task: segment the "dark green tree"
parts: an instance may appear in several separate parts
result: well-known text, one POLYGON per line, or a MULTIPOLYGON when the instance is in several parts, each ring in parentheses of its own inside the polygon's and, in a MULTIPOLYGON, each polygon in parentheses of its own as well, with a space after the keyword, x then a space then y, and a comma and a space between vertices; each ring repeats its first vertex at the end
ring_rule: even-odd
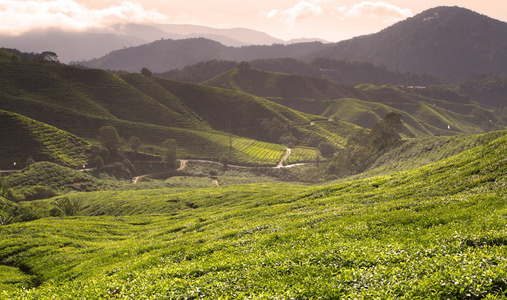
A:
POLYGON ((136 136, 133 136, 129 139, 128 146, 131 148, 134 153, 138 153, 138 151, 140 147, 142 144, 140 138, 136 136))
POLYGON ((104 126, 99 129, 99 140, 103 146, 103 147, 107 149, 111 155, 116 156, 118 156, 119 152, 119 149, 122 143, 122 139, 119 136, 117 131, 115 127, 111 126, 104 126))
POLYGON ((163 159, 163 161, 167 164, 172 168, 176 167, 177 161, 177 144, 176 140, 172 139, 168 139, 162 143, 165 148, 165 151, 163 159))
POLYGON ((143 67, 141 71, 141 74, 147 77, 151 77, 152 76, 152 72, 147 68, 143 67))
POLYGON ((391 112, 386 115, 384 119, 373 126, 369 135, 370 137, 370 146, 374 152, 379 152, 391 145, 395 142, 401 138, 400 134, 402 126, 401 115, 402 114, 391 112))

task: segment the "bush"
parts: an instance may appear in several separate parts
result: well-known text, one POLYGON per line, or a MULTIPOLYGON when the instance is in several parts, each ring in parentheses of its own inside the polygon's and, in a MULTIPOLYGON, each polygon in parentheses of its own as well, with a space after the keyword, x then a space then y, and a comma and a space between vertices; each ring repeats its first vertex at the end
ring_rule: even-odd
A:
POLYGON ((34 200, 51 198, 56 196, 58 195, 56 191, 50 188, 44 186, 36 185, 35 186, 20 190, 20 192, 23 196, 25 201, 29 201, 34 200))
POLYGON ((58 199, 53 202, 53 204, 57 206, 65 215, 70 216, 75 216, 76 214, 82 210, 82 200, 78 198, 73 198, 66 196, 58 199))

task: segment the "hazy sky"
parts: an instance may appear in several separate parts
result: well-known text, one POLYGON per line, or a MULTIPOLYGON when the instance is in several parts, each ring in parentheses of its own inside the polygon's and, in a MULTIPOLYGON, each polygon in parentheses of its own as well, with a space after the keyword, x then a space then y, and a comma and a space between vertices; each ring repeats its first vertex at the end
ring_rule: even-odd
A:
POLYGON ((249 0, 177 0, 0 0, 0 34, 18 34, 26 31, 51 27, 60 27, 70 30, 81 30, 95 27, 102 28, 115 23, 125 23, 129 22, 146 23, 152 22, 161 23, 194 24, 220 28, 244 27, 259 30, 278 38, 286 39, 306 37, 315 37, 333 41, 337 41, 368 33, 374 33, 396 22, 436 6, 461 6, 505 22, 507 21, 507 0, 386 0, 382 1, 370 0, 249 0))

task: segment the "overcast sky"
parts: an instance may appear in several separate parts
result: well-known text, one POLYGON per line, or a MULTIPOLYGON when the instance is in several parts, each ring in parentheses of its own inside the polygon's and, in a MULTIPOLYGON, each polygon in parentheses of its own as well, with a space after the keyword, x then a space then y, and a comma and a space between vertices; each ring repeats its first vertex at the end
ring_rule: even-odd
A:
POLYGON ((507 0, 388 0, 382 1, 370 0, 366 1, 356 0, 204 0, 0 0, 0 34, 18 34, 26 31, 51 27, 60 27, 69 30, 80 30, 92 28, 104 28, 113 24, 130 22, 149 23, 195 24, 219 28, 231 28, 240 27, 258 30, 285 40, 304 37, 325 39, 333 42, 365 34, 374 33, 399 21, 436 6, 461 6, 505 22, 507 21, 507 0))

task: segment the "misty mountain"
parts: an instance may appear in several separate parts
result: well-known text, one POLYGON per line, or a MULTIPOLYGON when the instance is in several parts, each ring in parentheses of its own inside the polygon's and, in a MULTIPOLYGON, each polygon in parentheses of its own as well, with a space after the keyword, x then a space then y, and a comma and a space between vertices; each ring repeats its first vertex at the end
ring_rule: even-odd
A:
POLYGON ((193 39, 175 40, 159 40, 149 44, 117 50, 110 53, 103 57, 84 62, 80 62, 81 65, 94 68, 114 70, 122 70, 132 72, 139 72, 144 66, 154 72, 164 72, 169 70, 181 68, 204 61, 215 60, 248 61, 257 59, 305 56, 318 50, 322 49, 327 46, 320 42, 292 44, 288 45, 276 44, 269 46, 256 45, 240 47, 229 47, 212 40, 201 38, 191 38, 193 39))
POLYGON ((86 60, 102 56, 113 50, 145 43, 147 41, 131 36, 123 36, 111 33, 81 32, 67 32, 59 30, 49 30, 45 31, 32 32, 17 36, 0 36, 0 47, 13 48, 26 52, 38 52, 51 51, 56 53, 60 61, 66 63, 75 60, 86 60))
POLYGON ((455 7, 437 7, 423 12, 413 17, 395 24, 375 34, 358 37, 331 45, 325 49, 312 53, 306 59, 323 58, 332 58, 341 60, 362 61, 385 65, 389 69, 408 72, 427 73, 442 78, 454 80, 464 80, 469 74, 491 72, 505 75, 507 68, 507 23, 499 21, 463 8, 455 7))
POLYGON ((226 37, 243 45, 260 45, 283 44, 287 43, 283 40, 275 38, 263 32, 250 29, 243 28, 221 29, 195 25, 181 24, 155 24, 154 27, 163 30, 163 31, 177 34, 189 37, 203 37, 218 41, 227 46, 242 46, 238 44, 234 45, 229 43, 224 43, 212 37, 218 37, 222 38, 226 37))
MULTIPOLYGON (((73 61, 89 60, 95 58, 101 57, 112 51, 124 48, 146 44, 162 39, 171 39, 175 40, 202 37, 219 42, 224 45, 237 47, 249 45, 264 45, 293 43, 293 41, 286 42, 259 31, 241 28, 229 29, 217 29, 203 26, 160 24, 154 25, 132 24, 117 24, 106 29, 100 30, 91 30, 83 32, 72 32, 56 29, 37 31, 27 33, 17 36, 0 35, 0 47, 13 48, 26 52, 38 52, 51 51, 58 54, 60 61, 67 63, 73 61)), ((305 39, 305 43, 316 39, 305 39)))

